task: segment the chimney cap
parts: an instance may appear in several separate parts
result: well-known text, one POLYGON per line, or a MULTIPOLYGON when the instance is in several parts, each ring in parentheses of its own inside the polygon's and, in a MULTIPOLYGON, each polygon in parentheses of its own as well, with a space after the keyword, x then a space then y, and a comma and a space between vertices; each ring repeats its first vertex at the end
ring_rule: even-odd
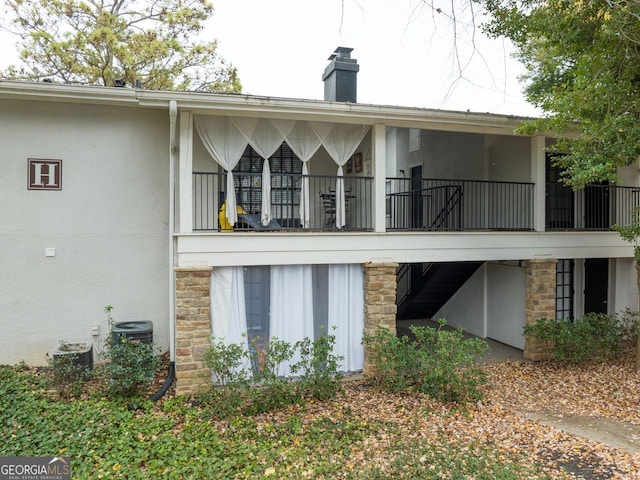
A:
POLYGON ((347 47, 337 47, 334 52, 330 56, 327 60, 334 60, 336 57, 350 59, 352 55, 350 55, 353 50, 353 48, 347 47))

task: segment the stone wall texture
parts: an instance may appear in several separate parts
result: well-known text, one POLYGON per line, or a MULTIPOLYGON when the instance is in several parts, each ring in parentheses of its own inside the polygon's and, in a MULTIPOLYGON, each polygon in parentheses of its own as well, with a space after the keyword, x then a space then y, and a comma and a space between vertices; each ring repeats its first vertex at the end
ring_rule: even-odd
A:
POLYGON ((210 370, 203 365, 204 352, 211 346, 210 292, 211 267, 200 267, 196 268, 176 268, 175 272, 176 278, 176 353, 175 357, 176 377, 176 395, 188 395, 194 393, 201 387, 210 384, 210 370))
MULTIPOLYGON (((397 283, 396 276, 398 263, 363 263, 364 273, 364 335, 372 335, 379 326, 390 330, 396 335, 396 315, 397 311, 396 300, 397 283)), ((365 347, 364 366, 364 374, 372 373, 374 366, 369 362, 367 349, 365 347)))
MULTIPOLYGON (((542 318, 555 318, 556 314, 556 269, 557 259, 537 259, 527 261, 526 280, 526 325, 532 325, 542 318)), ((551 345, 546 341, 530 338, 525 338, 524 358, 535 361, 546 360, 552 358, 551 345)))

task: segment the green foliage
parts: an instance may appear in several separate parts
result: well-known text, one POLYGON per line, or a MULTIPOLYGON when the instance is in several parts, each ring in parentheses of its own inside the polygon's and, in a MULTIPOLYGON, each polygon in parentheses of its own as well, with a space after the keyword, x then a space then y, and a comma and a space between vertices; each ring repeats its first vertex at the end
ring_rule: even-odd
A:
POLYGON ((509 38, 518 49, 517 56, 527 68, 525 92, 529 101, 543 110, 547 117, 525 124, 519 131, 528 134, 555 130, 562 138, 549 150, 557 154, 555 161, 564 171, 564 181, 577 189, 594 182, 617 180, 616 167, 634 163, 640 154, 640 79, 636 67, 640 61, 640 23, 637 19, 640 12, 640 2, 612 2, 605 0, 582 1, 492 0, 477 0, 491 15, 484 28, 490 35, 509 38))
POLYGON ((310 413, 293 412, 281 416, 235 417, 223 422, 204 419, 190 399, 182 397, 167 399, 134 411, 128 408, 128 401, 103 397, 91 397, 66 401, 53 400, 42 393, 43 380, 23 365, 0 366, 0 456, 42 456, 63 455, 71 457, 73 478, 85 479, 102 478, 146 479, 265 478, 293 479, 310 478, 373 478, 413 479, 417 478, 540 479, 549 477, 504 449, 494 448, 490 440, 479 445, 456 443, 444 436, 436 442, 423 438, 424 428, 437 428, 438 421, 431 425, 421 412, 402 413, 409 416, 400 429, 375 413, 363 417, 343 402, 330 402, 310 413))
MULTIPOLYGON (((137 342, 123 336, 115 336, 110 334, 105 342, 105 348, 98 356, 105 361, 102 371, 108 385, 107 394, 125 397, 133 396, 153 381, 155 373, 159 365, 159 359, 154 356, 155 344, 137 342)), ((107 315, 108 331, 112 332, 113 322, 111 316, 112 306, 108 305, 104 308, 107 315)))
POLYGON ((614 225, 613 229, 619 233, 622 239, 634 246, 634 258, 639 266, 640 264, 640 245, 638 245, 638 241, 640 238, 640 207, 635 207, 631 213, 631 222, 626 225, 614 225))
MULTIPOLYGON (((49 357, 47 354, 47 362, 49 367, 48 374, 48 384, 57 391, 61 398, 75 397, 81 394, 84 381, 91 376, 91 371, 85 366, 78 362, 78 354, 71 352, 65 355, 56 355, 49 357)), ((62 352, 68 350, 68 344, 65 342, 60 342, 58 350, 62 352)))
POLYGON ((147 89, 206 90, 220 92, 239 92, 241 88, 236 69, 225 62, 217 53, 217 41, 198 41, 197 37, 213 13, 213 6, 206 0, 186 0, 179 2, 168 0, 111 0, 100 2, 89 2, 70 0, 7 0, 4 12, 4 27, 20 37, 21 60, 24 65, 10 67, 4 74, 4 78, 57 79, 62 82, 100 84, 113 87, 115 79, 123 79, 126 85, 133 86, 137 80, 147 89))
POLYGON ((444 328, 447 323, 441 319, 438 328, 415 326, 410 327, 412 338, 395 336, 389 330, 380 328, 372 335, 365 335, 364 344, 369 350, 370 360, 374 365, 374 372, 371 378, 377 388, 391 392, 409 389, 414 389, 445 401, 464 403, 481 399, 480 387, 485 381, 484 374, 476 365, 477 358, 485 353, 489 346, 484 340, 477 338, 465 338, 462 329, 449 330, 444 328))
POLYGON ((312 342, 307 338, 292 345, 273 336, 265 347, 261 339, 254 339, 249 350, 241 344, 226 345, 222 339, 215 339, 212 343, 212 347, 205 352, 204 359, 205 365, 211 369, 214 384, 211 389, 200 394, 199 401, 206 405, 210 414, 217 417, 225 418, 239 414, 257 414, 290 405, 302 403, 306 397, 324 400, 342 392, 341 376, 338 371, 339 358, 332 354, 335 337, 330 335, 324 335, 312 342), (291 366, 291 372, 296 378, 283 377, 282 366, 295 358, 295 362, 291 366))
POLYGON ((524 335, 549 342, 555 359, 560 362, 577 363, 589 361, 605 361, 618 354, 626 343, 637 335, 638 325, 638 317, 629 312, 623 316, 609 315, 594 313, 587 314, 583 318, 573 321, 542 318, 535 323, 524 327, 524 335))
POLYGON ((295 346, 300 353, 300 361, 292 367, 293 372, 299 375, 299 387, 307 395, 319 400, 326 400, 339 394, 343 393, 342 376, 338 371, 341 358, 332 354, 335 343, 335 335, 323 334, 313 342, 308 338, 298 342, 295 346))

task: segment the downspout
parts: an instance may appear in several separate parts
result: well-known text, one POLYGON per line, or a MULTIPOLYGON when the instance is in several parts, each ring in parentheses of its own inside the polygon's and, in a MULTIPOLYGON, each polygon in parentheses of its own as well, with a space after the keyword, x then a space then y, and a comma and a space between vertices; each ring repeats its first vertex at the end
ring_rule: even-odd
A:
POLYGON ((169 346, 170 360, 168 370, 167 377, 162 387, 154 394, 149 399, 155 402, 164 395, 175 379, 175 273, 174 269, 175 255, 175 209, 174 205, 175 199, 175 168, 176 146, 175 138, 177 111, 177 102, 172 99, 169 103, 170 128, 169 147, 169 241, 169 317, 169 346))
POLYGON ((176 240, 174 235, 175 229, 175 171, 176 145, 175 135, 176 131, 177 107, 177 102, 172 99, 169 104, 170 127, 169 150, 170 171, 169 172, 169 242, 170 246, 169 253, 169 278, 170 282, 169 303, 169 309, 170 323, 169 328, 170 346, 170 363, 175 362, 175 273, 174 269, 175 265, 175 244, 176 240))

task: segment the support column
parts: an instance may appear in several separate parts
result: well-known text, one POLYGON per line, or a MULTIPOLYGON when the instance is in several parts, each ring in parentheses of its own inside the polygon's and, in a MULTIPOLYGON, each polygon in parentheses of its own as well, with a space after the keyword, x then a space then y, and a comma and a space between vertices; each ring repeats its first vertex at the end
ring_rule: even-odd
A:
MULTIPOLYGON (((527 261, 526 272, 526 325, 532 325, 542 318, 554 319, 556 315, 556 259, 536 259, 527 261)), ((535 361, 551 359, 553 354, 547 341, 530 338, 525 338, 524 358, 535 361)))
POLYGON ((205 267, 181 268, 175 268, 176 276, 176 354, 175 364, 177 384, 176 389, 176 395, 188 395, 196 392, 198 388, 210 384, 210 370, 204 366, 203 358, 204 353, 211 345, 210 292, 211 267, 205 267))
POLYGON ((193 230, 193 130, 193 117, 191 112, 182 111, 180 114, 180 138, 179 169, 179 233, 191 233, 193 230))
MULTIPOLYGON (((364 277, 364 334, 373 335, 378 327, 387 328, 395 334, 396 330, 396 295, 397 285, 396 272, 398 267, 398 263, 363 263, 364 277)), ((372 372, 372 366, 369 362, 367 349, 365 347, 364 358, 364 374, 372 372)))
POLYGON ((534 184, 534 203, 533 207, 534 223, 533 227, 535 231, 545 231, 546 199, 546 145, 544 136, 534 136, 531 140, 531 180, 534 184))
POLYGON ((386 183, 386 125, 380 124, 375 124, 372 131, 373 141, 373 157, 374 193, 373 198, 375 203, 374 208, 373 226, 375 232, 384 232, 386 228, 386 190, 385 192, 386 183))

